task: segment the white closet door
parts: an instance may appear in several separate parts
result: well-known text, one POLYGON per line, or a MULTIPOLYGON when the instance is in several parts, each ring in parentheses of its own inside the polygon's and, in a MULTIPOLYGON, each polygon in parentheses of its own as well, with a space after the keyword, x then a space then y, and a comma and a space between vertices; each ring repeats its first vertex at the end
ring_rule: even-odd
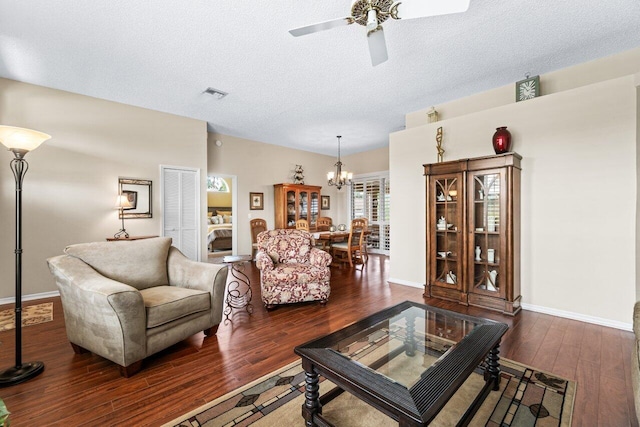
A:
POLYGON ((200 208, 199 170, 195 169, 169 167, 163 166, 161 170, 163 187, 162 191, 163 209, 163 235, 173 239, 173 245, 181 251, 184 255, 193 260, 198 261, 200 256, 199 216, 200 208))

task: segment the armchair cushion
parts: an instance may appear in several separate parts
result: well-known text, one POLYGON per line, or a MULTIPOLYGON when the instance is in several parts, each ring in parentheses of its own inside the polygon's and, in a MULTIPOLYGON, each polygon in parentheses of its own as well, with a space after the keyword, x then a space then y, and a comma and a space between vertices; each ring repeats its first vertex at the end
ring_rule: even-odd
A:
POLYGON ((307 232, 303 230, 283 230, 279 229, 263 232, 268 234, 258 237, 258 242, 259 248, 262 241, 264 249, 275 263, 308 263, 311 249, 314 245, 311 235, 307 232), (283 236, 287 238, 278 238, 283 236))
POLYGON ((151 328, 165 324, 186 316, 196 313, 210 310, 210 301, 211 297, 209 292, 200 291, 172 286, 157 286, 139 291, 141 292, 147 314, 146 327, 151 328))
POLYGON ((93 268, 102 275, 118 282, 125 283, 137 289, 143 289, 155 286, 168 285, 167 268, 167 258, 171 242, 171 238, 164 237, 151 239, 137 240, 133 246, 130 241, 99 242, 71 245, 65 249, 65 254, 78 258, 93 268))

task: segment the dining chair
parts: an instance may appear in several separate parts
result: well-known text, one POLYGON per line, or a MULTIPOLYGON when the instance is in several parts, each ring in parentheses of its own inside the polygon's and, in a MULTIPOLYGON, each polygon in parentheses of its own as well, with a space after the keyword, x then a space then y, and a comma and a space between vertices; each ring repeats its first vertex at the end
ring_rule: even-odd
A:
POLYGON ((257 237, 260 232, 267 230, 267 225, 266 220, 259 218, 254 219, 250 220, 250 224, 252 244, 252 259, 256 260, 255 259, 256 254, 258 249, 257 241, 257 237))
POLYGON ((295 228, 299 230, 303 230, 309 232, 309 224, 307 220, 305 219, 298 219, 295 224, 295 228))
POLYGON ((317 222, 317 227, 318 231, 329 231, 330 228, 332 224, 332 219, 329 217, 318 217, 317 222))
POLYGON ((368 223, 367 218, 356 218, 351 221, 351 224, 348 240, 345 242, 341 242, 333 243, 331 247, 333 257, 335 261, 344 263, 348 262, 351 268, 355 262, 364 266, 368 260, 368 256, 366 246, 365 232, 367 231, 368 223))

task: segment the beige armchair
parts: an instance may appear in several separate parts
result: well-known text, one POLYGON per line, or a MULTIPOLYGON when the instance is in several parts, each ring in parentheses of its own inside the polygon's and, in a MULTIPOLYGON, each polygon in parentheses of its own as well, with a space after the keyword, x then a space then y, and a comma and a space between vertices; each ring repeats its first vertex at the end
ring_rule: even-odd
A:
POLYGON ((190 261, 170 243, 172 239, 162 237, 143 240, 87 243, 68 246, 65 250, 66 254, 48 259, 48 264, 60 292, 68 338, 76 354, 90 351, 119 365, 121 374, 126 377, 135 374, 141 367, 143 359, 202 330, 208 336, 215 334, 221 321, 227 272, 227 266, 190 261))

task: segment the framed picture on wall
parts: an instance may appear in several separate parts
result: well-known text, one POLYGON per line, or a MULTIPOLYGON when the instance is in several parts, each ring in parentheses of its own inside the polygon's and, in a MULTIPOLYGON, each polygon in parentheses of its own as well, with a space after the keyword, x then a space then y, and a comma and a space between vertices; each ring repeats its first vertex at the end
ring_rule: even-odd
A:
POLYGON ((123 210, 133 210, 137 208, 137 198, 138 192, 136 191, 123 190, 122 193, 125 197, 126 196, 131 206, 131 207, 127 208, 123 208, 123 210))
POLYGON ((264 197, 263 193, 251 192, 250 195, 250 210, 262 210, 264 209, 263 204, 264 197))
POLYGON ((329 210, 330 208, 330 196, 326 196, 322 195, 321 198, 321 210, 329 210))

